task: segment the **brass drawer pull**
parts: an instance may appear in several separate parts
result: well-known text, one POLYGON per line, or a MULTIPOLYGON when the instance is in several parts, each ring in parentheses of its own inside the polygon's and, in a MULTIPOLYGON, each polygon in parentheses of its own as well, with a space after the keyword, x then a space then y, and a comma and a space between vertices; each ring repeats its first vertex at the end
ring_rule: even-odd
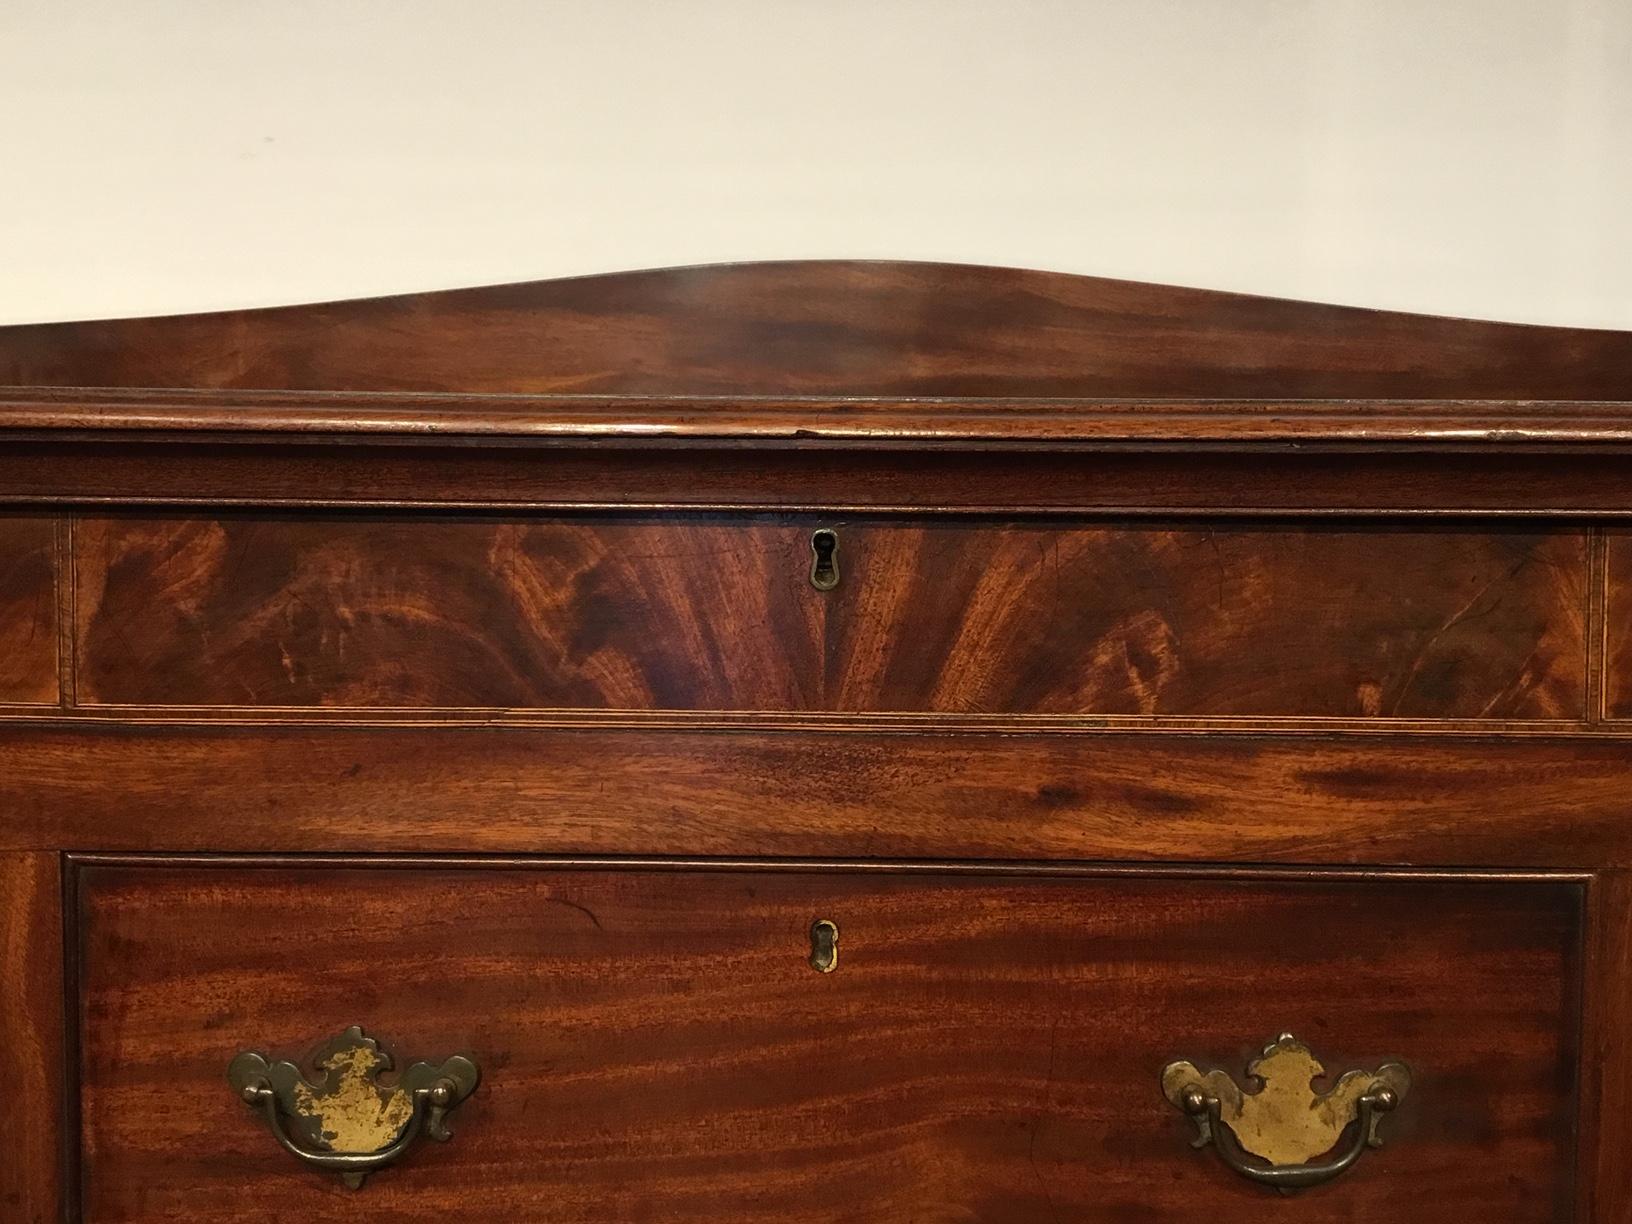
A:
POLYGON ((1172 1062, 1162 1072, 1161 1083, 1166 1099, 1189 1116, 1199 1132, 1193 1147, 1213 1146, 1231 1169, 1255 1182, 1287 1191, 1311 1187, 1331 1180, 1352 1167, 1366 1149, 1383 1146, 1378 1130, 1383 1116, 1396 1108, 1410 1090, 1410 1071, 1401 1064, 1385 1064, 1375 1072, 1353 1071, 1344 1074, 1327 1094, 1315 1093, 1312 1082, 1326 1074, 1323 1065, 1290 1034, 1283 1034, 1246 1068, 1261 1086, 1256 1092, 1243 1092, 1225 1071, 1203 1072, 1187 1061, 1172 1062), (1344 1134, 1352 1129, 1351 1141, 1324 1162, 1308 1163, 1337 1149, 1344 1134))
POLYGON ((309 1167, 339 1174, 347 1186, 359 1190, 367 1176, 403 1157, 422 1132, 441 1142, 450 1139, 445 1116, 475 1090, 480 1074, 473 1061, 458 1055, 438 1065, 422 1062, 411 1065, 391 1087, 378 1084, 379 1075, 391 1069, 394 1061, 355 1025, 317 1051, 312 1063, 323 1073, 321 1082, 309 1082, 295 1062, 271 1062, 258 1052, 242 1052, 230 1064, 227 1077, 234 1091, 249 1105, 261 1108, 277 1143, 309 1167))

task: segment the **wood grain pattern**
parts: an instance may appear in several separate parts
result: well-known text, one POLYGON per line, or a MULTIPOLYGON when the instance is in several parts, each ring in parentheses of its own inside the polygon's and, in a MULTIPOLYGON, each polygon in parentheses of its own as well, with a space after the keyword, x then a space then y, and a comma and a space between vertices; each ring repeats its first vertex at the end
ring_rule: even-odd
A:
POLYGON ((938 264, 813 261, 667 269, 271 310, 0 329, 0 384, 34 386, 723 395, 1101 396, 1299 398, 1624 399, 1632 382, 1632 334, 1436 318, 1041 272, 938 264))
POLYGON ((971 1221, 1018 1224, 1066 1219, 1265 1221, 1439 1220, 1446 1205, 1506 1224, 1569 1220, 1580 890, 1552 883, 1009 880, 829 874, 155 868, 89 867, 81 878, 85 1222, 255 1219, 441 1221, 454 1203, 465 1218, 540 1221, 971 1221), (1336 1068, 1393 1056, 1411 1062, 1417 1083, 1386 1144, 1334 1185, 1291 1200, 1254 1188, 1189 1146, 1186 1123, 1159 1095, 1156 1073, 1175 1054, 1234 1064, 1283 1027, 1306 1035, 1336 1068), (222 1069, 244 1047, 298 1056, 340 1027, 360 1021, 408 1055, 469 1051, 488 1071, 447 1146, 431 1144, 354 1195, 296 1167, 224 1084, 222 1069), (810 971, 806 933, 816 915, 839 923, 844 954, 834 975, 810 971))
POLYGON ((0 703, 56 705, 59 696, 55 520, 41 516, 0 515, 0 703))
POLYGON ((64 1165, 66 1118, 64 1041, 68 1029, 64 1019, 62 888, 60 856, 54 853, 0 854, 0 1045, 6 1053, 5 1101, 0 1108, 0 1216, 9 1224, 62 1224, 65 1186, 64 1165))
POLYGON ((111 520, 87 520, 80 525, 81 702, 276 705, 707 708, 820 709, 822 599, 809 585, 809 530, 754 522, 724 526, 673 521, 536 527, 523 523, 337 520, 111 520))
POLYGON ((827 602, 833 708, 1136 715, 1482 718, 1577 718, 1583 713, 1586 544, 1582 535, 1287 527, 1063 528, 1055 523, 974 528, 942 521, 907 525, 876 522, 841 524, 849 582, 827 602))
POLYGON ((0 727, 0 847, 212 851, 474 852, 660 856, 1090 860, 1532 866, 1566 868, 1632 866, 1632 823, 1626 819, 1628 746, 1624 739, 1421 736, 1296 737, 1003 734, 561 731, 479 728, 11 727, 0 727))
POLYGON ((1587 548, 1584 533, 1265 527, 1151 527, 892 520, 666 517, 494 521, 330 518, 87 519, 77 525, 78 693, 81 704, 789 711, 1582 720, 1585 714, 1587 548), (838 529, 842 585, 824 594, 808 583, 814 527, 838 529))
POLYGON ((1610 530, 1605 535, 1606 586, 1604 636, 1604 713, 1610 719, 1632 719, 1632 534, 1622 530, 1610 530))
POLYGON ((1632 1116, 1632 1043, 1626 1039, 1632 1028, 1632 872, 1619 870, 1600 872, 1588 886, 1587 971, 1584 1016, 1583 1066, 1582 1169, 1578 1190, 1579 1218, 1588 1222, 1632 1219, 1632 1164, 1626 1160, 1627 1119, 1632 1116))

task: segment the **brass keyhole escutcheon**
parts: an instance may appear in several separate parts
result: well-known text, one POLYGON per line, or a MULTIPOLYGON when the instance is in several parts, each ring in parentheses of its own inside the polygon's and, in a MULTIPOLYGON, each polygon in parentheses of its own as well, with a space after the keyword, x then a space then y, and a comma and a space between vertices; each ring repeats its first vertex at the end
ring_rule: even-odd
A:
POLYGON ((813 557, 810 579, 813 588, 822 591, 831 591, 839 585, 840 577, 837 558, 839 547, 838 535, 833 529, 822 528, 815 531, 810 538, 813 557))
POLYGON ((821 973, 831 973, 837 968, 838 958, 839 928, 831 920, 821 919, 812 924, 810 933, 811 951, 809 962, 812 968, 821 973))

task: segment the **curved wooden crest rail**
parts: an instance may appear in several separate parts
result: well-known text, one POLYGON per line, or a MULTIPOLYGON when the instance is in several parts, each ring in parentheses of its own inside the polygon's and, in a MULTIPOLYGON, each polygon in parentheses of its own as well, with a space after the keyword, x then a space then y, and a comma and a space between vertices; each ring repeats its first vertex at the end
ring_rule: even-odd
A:
MULTIPOLYGON (((824 973, 783 980, 750 931, 731 947, 797 1011, 812 988, 855 990, 844 1016, 908 1018, 868 985, 869 954, 896 966, 900 998, 943 981, 928 916, 970 940, 968 988, 1017 1027, 961 1034, 994 1068, 991 1133, 961 1096, 864 1098, 877 1133, 805 1136, 834 1166, 822 1193, 733 1143, 788 1142, 822 1016, 754 1021, 758 995, 723 993, 696 1032, 759 1034, 766 1114, 709 1136, 707 1191, 603 1145, 640 1107, 578 1102, 581 1192, 554 1199, 563 1220, 653 1209, 615 1195, 658 1186, 675 1219, 908 1220, 931 1185, 962 1218, 1033 1220, 1116 1202, 1151 1219, 1334 1221, 1452 1201, 1514 1222, 1632 1220, 1632 819, 1632 334, 1433 318, 1006 269, 895 263, 789 263, 674 269, 274 310, 0 329, 0 960, 0 1028, 13 1068, 0 1212, 7 1220, 227 1218, 291 1180, 289 1219, 404 1218, 444 1174, 523 1220, 548 1153, 513 1136, 533 1054, 506 1048, 456 1120, 457 1140, 341 1198, 287 1170, 254 1120, 194 1108, 219 1058, 164 1046, 178 1006, 216 1029, 284 1022, 193 967, 236 946, 278 960, 277 898, 296 898, 319 926, 306 949, 437 1060, 494 1036, 447 1018, 492 1003, 455 962, 481 937, 513 1002, 542 1026, 565 1004, 528 994, 539 931, 569 915, 628 928, 644 965, 709 944, 752 911, 809 923, 835 897, 876 925, 836 919, 824 973), (1290 1027, 1366 1067, 1399 1056, 1414 1065, 1387 1144, 1331 1184, 1284 1201, 1190 1153, 1156 1081, 1164 1056, 1231 1068, 1290 1027), (1042 960, 1102 955, 1141 990, 1150 1034, 1128 1033, 1129 1085, 1097 1104, 1065 1096, 1109 1059, 1061 1008, 1104 1008, 1089 981, 1042 960), (335 930, 378 950, 406 922, 465 995, 406 1011, 335 930), (1228 957, 1260 957, 1261 994, 1225 985, 1193 1048, 1165 1049, 1161 1016, 1228 957), (810 582, 818 531, 837 540, 832 588, 810 582), (466 898, 421 930, 415 897, 466 898), (226 1170, 165 1146, 224 1143, 226 1170), (1363 1038, 1304 1030, 1357 1016, 1363 1038), (558 905, 514 882, 535 870, 558 905), (1093 1130, 1114 1109, 1126 1133, 1093 1130)), ((563 929, 556 952, 588 981, 619 981, 621 960, 563 929)), ((369 1015, 266 1034, 292 1056, 369 1015)), ((668 1045, 627 1037, 658 1099, 668 1045)), ((640 1115, 656 1143, 686 1144, 669 1115, 640 1115)), ((944 1064, 906 1062, 901 1082, 941 1082, 944 1064)))

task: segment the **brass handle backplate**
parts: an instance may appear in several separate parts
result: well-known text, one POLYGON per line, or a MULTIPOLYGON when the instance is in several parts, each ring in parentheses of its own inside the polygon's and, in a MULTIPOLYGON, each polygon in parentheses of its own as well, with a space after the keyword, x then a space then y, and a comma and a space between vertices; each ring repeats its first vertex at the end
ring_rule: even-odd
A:
POLYGON ((1404 1065, 1387 1063, 1374 1072, 1354 1071, 1342 1075, 1327 1094, 1316 1093, 1312 1083, 1326 1074, 1321 1062, 1290 1034, 1283 1034, 1246 1068, 1261 1087, 1245 1093, 1228 1073, 1216 1070, 1203 1072, 1190 1062, 1175 1061, 1162 1070, 1163 1095, 1192 1120, 1198 1134, 1193 1147, 1213 1146, 1230 1169, 1255 1182, 1289 1192, 1328 1182, 1352 1167, 1367 1148, 1382 1147, 1379 1127, 1383 1116, 1397 1108, 1409 1090, 1412 1076, 1404 1065))
POLYGON ((287 1061, 270 1062, 262 1053, 243 1052, 230 1063, 227 1076, 234 1091, 248 1104, 263 1111, 265 1120, 278 1144, 309 1167, 338 1174, 352 1189, 360 1189, 368 1175, 399 1160, 423 1133, 442 1142, 450 1138, 445 1116, 476 1089, 480 1071, 470 1059, 458 1055, 438 1064, 414 1063, 390 1087, 379 1084, 379 1076, 393 1067, 393 1059, 355 1025, 323 1046, 311 1060, 322 1077, 310 1082, 297 1064, 287 1061))

